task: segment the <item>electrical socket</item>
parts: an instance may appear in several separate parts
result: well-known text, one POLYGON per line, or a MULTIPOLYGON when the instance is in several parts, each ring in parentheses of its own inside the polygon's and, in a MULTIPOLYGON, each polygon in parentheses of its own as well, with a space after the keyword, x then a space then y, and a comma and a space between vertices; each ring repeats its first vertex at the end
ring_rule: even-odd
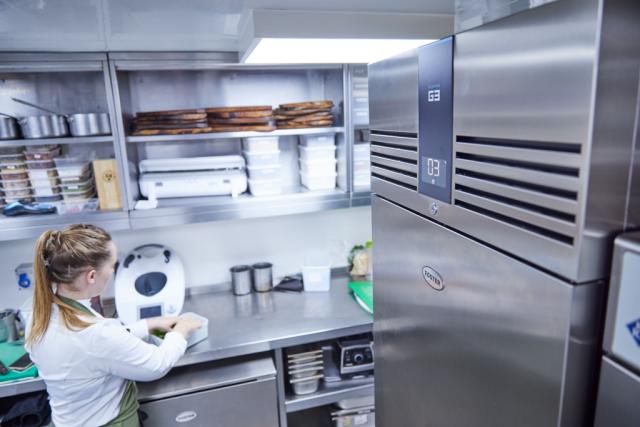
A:
POLYGON ((34 276, 33 263, 22 263, 16 267, 15 271, 16 277, 16 282, 20 290, 30 289, 34 282, 34 276))

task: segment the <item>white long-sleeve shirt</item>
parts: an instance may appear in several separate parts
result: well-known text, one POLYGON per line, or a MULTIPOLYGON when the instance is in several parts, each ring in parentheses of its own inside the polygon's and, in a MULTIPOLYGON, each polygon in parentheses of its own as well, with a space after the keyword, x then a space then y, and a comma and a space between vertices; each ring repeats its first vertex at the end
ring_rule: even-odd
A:
MULTIPOLYGON (((52 315, 48 329, 40 341, 27 349, 39 372, 40 377, 44 379, 52 408, 52 420, 56 427, 97 426, 106 424, 118 415, 127 380, 150 381, 161 378, 171 369, 185 352, 187 344, 183 336, 175 332, 167 333, 161 346, 155 346, 142 340, 148 336, 147 322, 142 320, 125 327, 118 320, 105 318, 90 308, 90 300, 77 300, 95 314, 96 318, 86 317, 87 321, 95 323, 82 331, 72 331, 66 328, 60 319, 57 305, 53 305, 52 315)), ((27 337, 30 329, 31 319, 27 318, 27 337)))

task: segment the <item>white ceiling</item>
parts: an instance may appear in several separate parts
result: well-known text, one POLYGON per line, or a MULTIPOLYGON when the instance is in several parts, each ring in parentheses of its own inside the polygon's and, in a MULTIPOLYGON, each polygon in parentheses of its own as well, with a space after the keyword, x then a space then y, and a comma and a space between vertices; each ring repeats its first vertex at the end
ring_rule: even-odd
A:
POLYGON ((249 9, 270 9, 320 11, 340 11, 386 13, 424 13, 453 15, 455 0, 238 0, 0 0, 0 50, 23 51, 93 51, 170 50, 211 51, 215 50, 238 51, 238 28, 241 17, 249 9))

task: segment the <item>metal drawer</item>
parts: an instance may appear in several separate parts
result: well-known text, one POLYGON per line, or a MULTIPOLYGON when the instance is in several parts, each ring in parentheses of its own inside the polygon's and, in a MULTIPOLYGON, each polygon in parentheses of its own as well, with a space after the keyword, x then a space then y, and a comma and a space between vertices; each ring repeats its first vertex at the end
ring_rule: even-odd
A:
POLYGON ((258 380, 251 382, 149 402, 141 405, 141 409, 148 417, 144 422, 144 426, 157 427, 173 426, 206 427, 214 426, 218 427, 233 427, 237 426, 250 427, 259 427, 278 426, 276 383, 275 378, 263 380, 258 380))

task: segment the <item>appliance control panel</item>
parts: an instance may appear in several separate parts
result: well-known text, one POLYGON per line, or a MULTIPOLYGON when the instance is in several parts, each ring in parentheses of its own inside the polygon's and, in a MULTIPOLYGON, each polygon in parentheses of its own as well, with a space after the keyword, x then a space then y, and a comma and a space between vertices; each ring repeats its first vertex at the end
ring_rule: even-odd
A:
POLYGON ((418 170, 419 174, 418 187, 418 192, 431 197, 450 204, 451 196, 452 159, 453 141, 453 57, 454 37, 452 36, 418 48, 419 112, 419 130, 418 170))
POLYGON ((345 340, 339 341, 340 359, 340 374, 351 374, 364 372, 372 370, 374 367, 374 359, 373 342, 366 339, 359 339, 355 340, 345 340))

